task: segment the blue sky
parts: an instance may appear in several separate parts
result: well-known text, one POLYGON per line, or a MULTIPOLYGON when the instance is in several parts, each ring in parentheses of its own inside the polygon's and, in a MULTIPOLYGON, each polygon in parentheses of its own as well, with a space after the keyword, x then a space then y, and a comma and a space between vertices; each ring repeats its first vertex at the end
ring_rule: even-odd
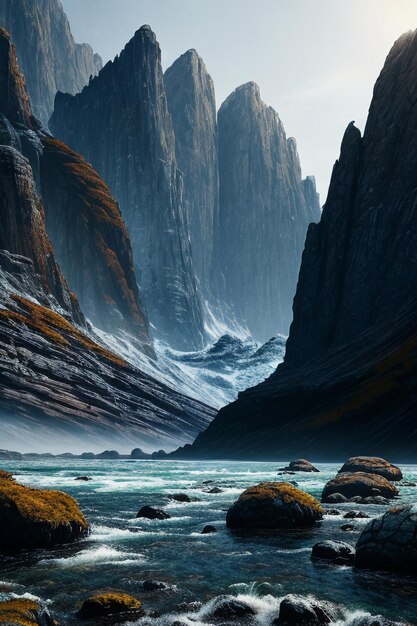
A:
POLYGON ((165 69, 186 49, 195 48, 203 58, 215 83, 218 107, 235 87, 252 79, 260 85, 262 98, 278 111, 288 135, 296 137, 304 175, 314 174, 324 203, 333 163, 338 156, 341 138, 348 123, 353 120, 363 129, 375 81, 392 44, 403 32, 417 27, 417 0, 120 0, 119 0, 62 0, 76 41, 86 41, 107 61, 120 51, 141 25, 150 23, 162 48, 162 61, 165 69))

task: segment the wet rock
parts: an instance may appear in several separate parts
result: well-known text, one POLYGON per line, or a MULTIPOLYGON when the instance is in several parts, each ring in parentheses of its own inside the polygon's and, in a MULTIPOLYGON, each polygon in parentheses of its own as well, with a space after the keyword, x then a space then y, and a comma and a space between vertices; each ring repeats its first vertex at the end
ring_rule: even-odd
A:
POLYGON ((191 497, 186 494, 180 493, 176 494, 174 494, 170 496, 172 500, 183 503, 197 502, 198 500, 199 502, 198 498, 191 497))
POLYGON ((145 518, 153 520, 157 519, 160 520, 170 519, 172 517, 168 513, 161 509, 158 509, 151 506, 146 505, 141 508, 137 514, 136 518, 145 518))
POLYGON ((223 493, 223 490, 220 488, 218 487, 214 487, 208 490, 207 489, 207 493, 214 494, 218 494, 223 493))
POLYGON ((234 529, 242 528, 263 529, 294 528, 313 526, 317 521, 322 519, 323 511, 319 502, 312 496, 286 483, 267 482, 246 489, 227 512, 226 521, 228 527, 234 529))
POLYGON ((159 590, 165 590, 169 588, 169 586, 165 582, 156 580, 154 579, 148 579, 143 582, 143 587, 144 591, 149 592, 159 590))
POLYGON ((366 513, 362 511, 359 511, 352 510, 343 515, 343 517, 347 519, 363 519, 371 517, 366 513))
POLYGON ((356 530, 356 526, 352 524, 345 524, 340 527, 340 529, 343 531, 347 532, 356 530))
POLYGON ((0 623, 9 626, 55 626, 57 623, 51 617, 49 613, 38 601, 22 597, 15 597, 11 599, 0 601, 0 623))
POLYGON ((60 543, 66 543, 86 534, 89 529, 89 525, 79 508, 75 499, 63 492, 29 488, 16 482, 10 477, 0 476, 0 550, 15 550, 25 548, 48 548, 60 543))
POLYGON ((210 534, 215 533, 217 532, 217 528, 214 526, 210 525, 206 525, 203 529, 201 534, 210 534))
POLYGON ((313 546, 312 551, 311 558, 329 561, 341 565, 348 565, 353 564, 355 553, 355 549, 351 545, 344 542, 327 540, 329 541, 319 542, 313 546))
POLYGON ((287 467, 279 468, 281 469, 277 471, 286 472, 319 472, 319 470, 307 460, 303 459, 299 459, 297 460, 291 461, 287 467))
POLYGON ((332 612, 330 607, 310 601, 300 596, 293 596, 292 595, 283 599, 280 605, 279 616, 273 624, 301 626, 312 626, 331 623, 332 619, 332 612))
POLYGON ((92 478, 88 476, 79 476, 74 479, 74 480, 78 481, 82 481, 87 482, 92 480, 92 478))
POLYGON ((323 514, 325 515, 334 516, 341 515, 341 511, 338 511, 340 510, 334 508, 328 509, 324 508, 323 510, 323 514))
MULTIPOLYGON (((379 497, 374 495, 373 490, 378 489, 381 496, 391 499, 398 495, 398 490, 392 483, 380 475, 361 472, 349 473, 340 474, 329 481, 323 489, 322 498, 322 502, 329 502, 329 497, 333 494, 341 494, 349 499, 359 496, 362 498, 373 497, 379 497)), ((332 498, 331 502, 335 502, 332 498)))
POLYGON ((409 505, 389 509, 382 517, 370 521, 363 530, 357 542, 357 551, 354 564, 359 567, 405 572, 417 575, 417 545, 416 541, 417 529, 417 508, 409 505))
POLYGON ((250 605, 243 601, 229 596, 219 596, 216 600, 212 609, 208 617, 217 620, 238 620, 255 614, 255 612, 250 605))
POLYGON ((385 618, 381 616, 363 616, 355 619, 354 626, 402 626, 398 622, 394 622, 385 618))
POLYGON ((332 493, 326 497, 326 502, 330 504, 347 502, 348 500, 345 496, 339 493, 332 493))
POLYGON ((388 480, 393 481, 401 480, 403 476, 401 470, 396 466, 381 458, 375 457, 364 457, 352 457, 347 460, 339 471, 339 473, 345 473, 362 472, 380 475, 388 480))
POLYGON ((93 595, 84 601, 77 615, 83 618, 94 618, 103 617, 109 615, 128 613, 129 617, 140 616, 143 612, 142 603, 134 597, 127 594, 115 592, 110 592, 106 593, 101 593, 93 595))

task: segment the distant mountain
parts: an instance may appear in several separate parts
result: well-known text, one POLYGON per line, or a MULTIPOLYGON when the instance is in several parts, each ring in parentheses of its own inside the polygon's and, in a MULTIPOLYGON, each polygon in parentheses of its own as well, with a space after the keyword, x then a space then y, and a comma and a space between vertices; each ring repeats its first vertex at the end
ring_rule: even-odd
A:
POLYGON ((202 308, 194 272, 186 211, 182 199, 182 176, 177 167, 174 136, 171 119, 168 109, 160 60, 160 50, 154 34, 147 25, 138 31, 115 60, 108 63, 81 93, 75 96, 58 93, 50 126, 54 133, 79 152, 98 170, 119 203, 131 237, 136 273, 149 317, 157 335, 178 349, 191 350, 203 347, 205 337, 202 308))
POLYGON ((221 410, 207 430, 199 436, 189 454, 201 457, 285 458, 311 455, 318 459, 339 459, 358 454, 383 456, 412 461, 416 454, 415 419, 417 407, 417 93, 417 31, 404 34, 394 45, 376 83, 364 135, 351 123, 345 132, 339 159, 334 166, 329 192, 320 223, 309 227, 294 304, 294 314, 284 362, 266 382, 241 394, 238 400, 221 410))
POLYGON ((213 251, 213 235, 214 225, 218 218, 218 152, 217 119, 214 85, 204 63, 195 50, 188 50, 176 60, 164 75, 164 79, 168 105, 174 129, 177 164, 183 175, 183 197, 188 217, 194 268, 202 289, 206 294, 210 286, 210 267, 213 251))
POLYGON ((15 50, 6 31, 0 29, 0 214, 2 226, 0 230, 0 440, 14 446, 59 440, 68 444, 83 441, 99 446, 110 440, 124 444, 136 443, 149 448, 164 446, 171 448, 180 442, 189 441, 213 418, 213 410, 172 390, 106 348, 87 322, 56 261, 53 247, 46 231, 44 200, 54 241, 70 278, 70 285, 78 288, 89 316, 112 326, 113 331, 130 328, 130 340, 152 357, 153 349, 147 331, 146 318, 140 307, 128 236, 117 206, 98 174, 78 155, 43 132, 38 121, 32 114, 23 76, 19 72, 15 50))
POLYGON ((0 0, 0 25, 6 28, 10 33, 17 50, 19 62, 26 79, 34 113, 46 126, 52 112, 55 94, 58 90, 76 94, 87 84, 91 75, 95 75, 102 67, 101 59, 88 44, 76 44, 71 33, 69 22, 63 10, 60 0, 0 0))
POLYGON ((214 226, 213 278, 219 298, 236 314, 237 319, 244 322, 255 339, 265 341, 278 333, 287 334, 292 318, 292 305, 308 224, 320 220, 320 207, 313 177, 302 180, 301 169, 294 138, 287 139, 283 125, 275 111, 261 100, 259 87, 253 82, 238 87, 221 106, 218 116, 220 196, 219 203, 219 217, 214 226))

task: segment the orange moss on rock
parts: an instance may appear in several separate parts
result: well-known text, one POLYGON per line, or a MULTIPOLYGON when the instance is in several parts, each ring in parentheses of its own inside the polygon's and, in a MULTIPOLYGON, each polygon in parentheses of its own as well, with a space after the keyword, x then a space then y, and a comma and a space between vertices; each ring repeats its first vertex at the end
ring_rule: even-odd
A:
POLYGON ((124 593, 118 592, 106 592, 96 594, 84 601, 78 615, 81 617, 95 617, 115 614, 129 612, 142 612, 142 603, 134 597, 124 593))
POLYGON ((19 626, 37 626, 41 623, 40 616, 41 607, 36 601, 24 598, 16 598, 0 602, 0 624, 7 624, 19 626))
POLYGON ((241 495, 239 500, 243 501, 251 499, 257 499, 261 500, 270 499, 268 500, 281 499, 285 504, 298 503, 309 507, 320 513, 324 512, 318 500, 309 494, 301 490, 286 482, 266 482, 247 488, 241 495))

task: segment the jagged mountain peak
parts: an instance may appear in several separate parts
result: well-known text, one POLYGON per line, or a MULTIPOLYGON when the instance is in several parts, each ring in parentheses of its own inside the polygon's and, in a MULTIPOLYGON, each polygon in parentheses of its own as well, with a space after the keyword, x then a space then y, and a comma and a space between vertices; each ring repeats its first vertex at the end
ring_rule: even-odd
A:
POLYGON ((257 101, 261 102, 261 98, 260 89, 259 85, 255 81, 250 81, 243 84, 234 89, 234 90, 226 99, 221 106, 221 109, 227 107, 230 103, 244 99, 254 99, 257 101))

